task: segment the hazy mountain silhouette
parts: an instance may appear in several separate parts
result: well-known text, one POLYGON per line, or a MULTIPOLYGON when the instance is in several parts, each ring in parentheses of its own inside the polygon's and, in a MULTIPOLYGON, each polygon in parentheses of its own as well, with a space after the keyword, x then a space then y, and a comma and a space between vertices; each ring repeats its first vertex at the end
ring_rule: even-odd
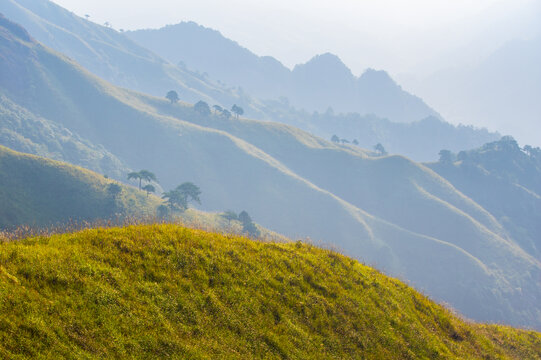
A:
MULTIPOLYGON (((271 57, 259 57, 213 30, 203 28, 194 23, 184 23, 159 30, 157 36, 165 32, 172 42, 153 40, 155 31, 130 33, 130 35, 150 36, 149 47, 160 45, 160 54, 176 63, 175 53, 180 53, 191 65, 176 66, 137 44, 122 33, 79 17, 47 0, 7 0, 0 3, 0 10, 27 27, 38 40, 58 51, 66 54, 95 74, 116 85, 163 97, 168 90, 177 90, 182 100, 193 102, 201 100, 230 109, 233 104, 242 106, 247 116, 265 120, 280 121, 298 126, 317 135, 328 138, 328 126, 319 127, 296 119, 299 110, 283 114, 281 107, 275 107, 277 100, 263 101, 255 98, 275 99, 285 91, 291 93, 289 104, 298 108, 327 110, 330 103, 349 109, 352 103, 358 113, 377 113, 379 118, 387 117, 393 121, 411 115, 410 120, 417 121, 426 118, 425 114, 432 114, 421 100, 404 92, 383 72, 369 71, 356 79, 337 57, 329 54, 321 55, 291 71, 271 57), (222 74, 221 84, 210 81, 215 73, 222 74), (233 87, 242 78, 246 85, 241 88, 233 87), (188 69, 196 66, 197 71, 188 69)), ((395 133, 393 122, 381 120, 377 125, 378 131, 366 132, 364 127, 357 122, 339 122, 339 131, 348 134, 373 134, 363 145, 370 147, 381 141, 392 151, 410 156, 419 161, 435 160, 439 146, 431 147, 428 143, 410 139, 406 136, 393 140, 384 134, 395 133)), ((436 139, 447 138, 441 145, 456 151, 465 148, 477 147, 500 136, 488 139, 483 132, 473 131, 467 134, 442 122, 438 129, 421 122, 415 125, 424 138, 436 139)), ((336 106, 336 114, 344 112, 336 106)), ((378 117, 367 115, 373 120, 378 117)))
POLYGON ((233 86, 240 86, 249 93, 264 99, 276 99, 283 96, 287 97, 293 106, 310 110, 325 111, 329 106, 341 112, 373 113, 397 122, 410 122, 430 116, 438 116, 436 112, 426 105, 421 99, 406 92, 383 71, 368 70, 359 77, 355 77, 337 56, 332 54, 324 54, 316 56, 305 64, 299 64, 291 71, 272 57, 259 57, 235 42, 222 36, 219 32, 198 25, 192 22, 184 22, 155 30, 140 30, 126 33, 135 41, 175 63, 180 62, 190 69, 208 73, 210 77, 233 86))

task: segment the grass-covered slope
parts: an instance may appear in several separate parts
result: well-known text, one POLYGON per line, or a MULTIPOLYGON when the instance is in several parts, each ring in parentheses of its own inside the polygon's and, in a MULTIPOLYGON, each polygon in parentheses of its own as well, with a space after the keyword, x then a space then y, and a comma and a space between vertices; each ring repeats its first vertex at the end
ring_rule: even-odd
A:
POLYGON ((154 215, 159 200, 154 197, 148 197, 142 192, 127 186, 120 185, 122 190, 118 196, 114 197, 107 191, 108 185, 114 182, 100 175, 82 168, 32 155, 19 153, 0 145, 0 229, 10 229, 20 225, 45 226, 72 221, 91 221, 99 219, 107 219, 113 217, 117 214, 132 215, 154 215))
MULTIPOLYGON (((171 89, 178 90, 182 99, 194 102, 200 99, 228 104, 234 102, 244 102, 236 93, 211 82, 203 76, 186 70, 169 63, 155 54, 134 42, 117 30, 96 23, 82 18, 52 2, 47 0, 5 0, 0 3, 0 12, 10 19, 24 26, 39 41, 73 59, 95 74, 116 85, 163 97, 171 89)), ((257 111, 247 105, 245 109, 257 111)))
POLYGON ((541 359, 541 334, 499 326, 489 326, 466 323, 404 284, 342 255, 302 243, 265 243, 232 236, 226 236, 170 225, 151 225, 122 228, 88 230, 81 232, 0 244, 0 357, 5 358, 154 358, 209 359, 223 358, 332 359, 362 358, 367 359, 451 358, 472 359, 541 359))
POLYGON ((57 123, 37 116, 17 105, 0 93, 0 144, 17 151, 41 156, 78 165, 116 179, 125 179, 126 175, 130 171, 126 164, 108 151, 102 146, 98 146, 84 139, 57 123))
POLYGON ((34 41, 18 26, 4 19, 0 24, 0 88, 13 102, 39 116, 53 120, 95 144, 99 144, 135 169, 148 169, 156 173, 164 189, 170 189, 185 181, 192 181, 201 187, 203 209, 212 211, 245 210, 261 225, 292 237, 310 237, 314 240, 333 244, 349 254, 408 280, 417 287, 425 290, 439 300, 447 301, 467 316, 480 320, 497 321, 541 328, 540 284, 541 264, 513 243, 493 216, 426 167, 399 156, 372 157, 358 147, 337 146, 293 127, 274 123, 232 118, 226 121, 218 115, 201 116, 185 103, 171 104, 163 98, 155 98, 115 87, 93 76, 74 62, 34 41))

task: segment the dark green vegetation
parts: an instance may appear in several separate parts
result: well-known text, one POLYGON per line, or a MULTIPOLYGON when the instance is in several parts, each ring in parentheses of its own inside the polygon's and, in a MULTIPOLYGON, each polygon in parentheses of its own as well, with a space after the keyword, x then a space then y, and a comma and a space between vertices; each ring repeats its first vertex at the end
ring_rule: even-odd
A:
POLYGON ((412 359, 416 358, 469 359, 541 359, 541 337, 539 333, 500 326, 477 325, 465 322, 404 284, 342 255, 302 243, 266 243, 168 225, 93 230, 0 244, 0 357, 6 359, 46 357, 52 358, 146 358, 207 359, 225 358, 328 359, 412 359))
POLYGON ((309 237, 315 241, 333 244, 349 254, 381 268, 389 273, 410 280, 411 284, 425 290, 437 300, 444 300, 470 318, 487 321, 497 321, 541 328, 541 285, 541 263, 523 250, 494 216, 426 167, 399 156, 374 156, 356 146, 337 145, 287 125, 212 114, 204 115, 195 111, 193 105, 180 102, 172 104, 164 98, 165 90, 156 98, 115 87, 95 77, 70 60, 32 40, 23 28, 0 18, 0 90, 13 102, 42 118, 53 119, 64 127, 103 147, 134 169, 153 169, 164 189, 172 189, 180 182, 191 181, 204 190, 201 199, 204 210, 244 209, 262 226, 293 237, 309 237))
POLYGON ((41 226, 47 226, 70 221, 89 221, 113 218, 118 215, 139 216, 144 215, 149 216, 154 215, 159 202, 157 198, 147 196, 142 192, 106 179, 102 176, 82 168, 59 162, 31 155, 18 153, 0 145, 0 230, 13 228, 20 225, 41 226))
POLYGON ((427 164, 431 168, 452 183, 455 187, 491 212, 510 233, 525 251, 541 260, 541 149, 526 146, 522 150, 511 137, 505 137, 498 141, 489 143, 475 150, 459 152, 457 160, 456 155, 448 154, 449 158, 442 158, 440 162, 427 164))

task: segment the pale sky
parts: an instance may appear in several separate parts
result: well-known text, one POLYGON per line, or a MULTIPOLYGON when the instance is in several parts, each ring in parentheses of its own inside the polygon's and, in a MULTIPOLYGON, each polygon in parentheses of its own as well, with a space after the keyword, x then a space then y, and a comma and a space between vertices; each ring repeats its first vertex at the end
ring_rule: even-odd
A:
POLYGON ((109 22, 117 29, 157 28, 182 21, 194 21, 202 25, 213 28, 259 55, 272 55, 289 67, 308 60, 316 54, 330 52, 337 54, 358 75, 368 67, 387 70, 393 75, 405 81, 410 77, 421 77, 457 62, 474 62, 508 40, 517 37, 528 38, 538 30, 541 0, 336 0, 332 1, 310 0, 230 0, 226 2, 217 0, 156 0, 150 1, 118 0, 53 0, 58 4, 80 15, 89 14, 92 20, 99 23, 109 22))

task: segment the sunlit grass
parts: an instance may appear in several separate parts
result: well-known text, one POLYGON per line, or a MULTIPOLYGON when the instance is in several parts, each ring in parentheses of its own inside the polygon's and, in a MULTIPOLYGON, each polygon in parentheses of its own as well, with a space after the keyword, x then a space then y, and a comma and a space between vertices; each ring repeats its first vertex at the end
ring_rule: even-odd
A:
POLYGON ((192 358, 196 359, 237 358, 399 359, 416 358, 501 358, 532 359, 541 358, 541 337, 538 333, 517 330, 501 326, 476 325, 465 322, 404 284, 342 255, 299 242, 261 242, 234 235, 223 235, 171 224, 86 229, 79 232, 29 238, 0 244, 0 358, 192 358))

